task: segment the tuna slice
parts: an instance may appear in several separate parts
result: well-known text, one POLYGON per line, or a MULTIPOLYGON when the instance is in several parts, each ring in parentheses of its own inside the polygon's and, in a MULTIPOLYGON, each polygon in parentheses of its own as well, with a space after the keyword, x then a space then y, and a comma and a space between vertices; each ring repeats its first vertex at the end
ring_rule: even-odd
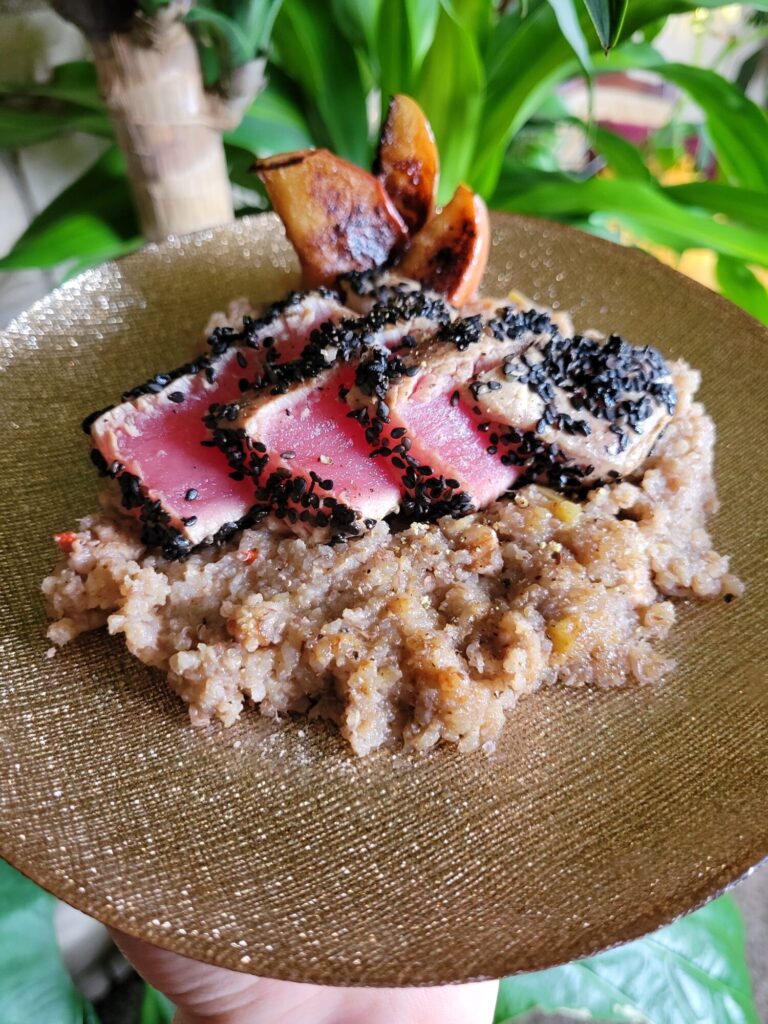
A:
POLYGON ((297 530, 318 538, 352 536, 399 507, 401 494, 400 473, 390 461, 373 461, 366 435, 344 399, 354 384, 357 360, 362 352, 378 352, 386 363, 389 348, 415 346, 450 315, 444 304, 419 293, 395 294, 389 302, 373 307, 366 316, 320 326, 297 361, 276 366, 272 385, 250 399, 215 410, 218 419, 214 433, 234 472, 242 472, 255 483, 255 499, 297 530))
POLYGON ((636 347, 614 334, 603 342, 577 335, 565 339, 557 333, 540 337, 494 366, 482 369, 463 390, 464 401, 471 401, 500 456, 526 468, 523 479, 542 479, 558 489, 582 488, 602 480, 629 476, 641 466, 675 410, 676 398, 669 370, 659 352, 651 347, 636 347))
POLYGON ((293 297, 272 307, 260 320, 245 320, 242 332, 219 327, 210 338, 211 353, 168 374, 161 374, 126 394, 122 403, 86 421, 94 447, 92 458, 101 471, 117 478, 126 508, 138 514, 144 524, 143 539, 147 543, 160 545, 168 557, 177 557, 203 541, 226 538, 247 519, 254 504, 253 482, 234 473, 213 443, 203 419, 212 403, 232 403, 275 363, 296 358, 316 326, 350 314, 325 292, 293 297))
POLYGON ((643 461, 674 409, 674 395, 666 366, 657 351, 633 347, 613 336, 604 344, 581 337, 564 339, 548 316, 533 310, 527 312, 501 307, 490 321, 482 315, 453 320, 415 350, 385 359, 373 352, 363 358, 347 400, 365 427, 375 455, 385 457, 402 472, 401 482, 407 494, 402 511, 417 518, 459 514, 488 504, 511 488, 536 479, 564 489, 577 489, 602 478, 614 478, 631 472, 643 461))

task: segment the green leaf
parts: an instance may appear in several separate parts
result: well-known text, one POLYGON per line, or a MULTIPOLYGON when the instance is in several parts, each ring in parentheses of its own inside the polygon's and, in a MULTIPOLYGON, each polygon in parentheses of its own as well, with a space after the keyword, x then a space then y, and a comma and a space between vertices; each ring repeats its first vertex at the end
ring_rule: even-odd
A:
POLYGON ((501 984, 494 1024, 520 1017, 533 1009, 570 1012, 584 1020, 644 1024, 759 1024, 753 1000, 744 949, 744 930, 740 914, 733 900, 726 896, 642 939, 592 957, 546 971, 504 979, 501 984))
POLYGON ((92 110, 101 111, 105 108, 99 91, 98 80, 94 64, 87 61, 73 61, 56 66, 52 71, 50 79, 46 82, 0 83, 0 93, 21 96, 32 96, 61 101, 92 110))
POLYGON ((31 1024, 38 1021, 47 1024, 98 1024, 92 1007, 76 989, 60 958, 53 923, 54 898, 0 860, 0 1002, 2 1024, 31 1024))
POLYGON ((743 61, 736 77, 735 82, 743 91, 746 91, 759 68, 765 52, 764 46, 761 45, 743 61))
POLYGON ((474 39, 454 15, 443 9, 440 14, 434 44, 425 61, 415 95, 428 117, 434 131, 440 154, 441 170, 438 200, 442 203, 449 199, 456 187, 468 175, 478 131, 482 128, 480 116, 485 81, 482 63, 474 39))
POLYGON ((203 44, 212 46, 217 53, 225 71, 231 71, 253 59, 254 53, 250 46, 248 38, 238 24, 228 17, 213 9, 198 6, 192 8, 186 12, 184 19, 197 39, 203 44))
POLYGON ((62 284, 83 272, 108 260, 114 260, 137 250, 144 242, 143 238, 137 236, 128 240, 116 239, 101 246, 92 248, 87 255, 77 258, 72 262, 67 262, 63 273, 57 283, 62 284))
POLYGON ((660 64, 656 69, 664 78, 678 85, 700 106, 705 116, 708 132, 721 170, 731 182, 746 188, 768 191, 768 115, 747 97, 739 87, 732 84, 712 70, 680 64, 660 64))
POLYGON ((720 291, 727 298, 741 307, 768 327, 768 292, 752 271, 744 263, 725 256, 719 255, 716 266, 716 277, 720 291))
POLYGON ((144 990, 140 1011, 139 1024, 171 1024, 175 1011, 173 1003, 165 996, 146 983, 144 990))
POLYGON ((271 79, 249 108, 238 127, 224 135, 225 142, 238 147, 258 157, 262 157, 285 151, 307 148, 314 145, 314 139, 304 116, 296 102, 271 79))
POLYGON ((91 258, 96 262, 114 254, 123 243, 130 242, 139 235, 122 157, 116 149, 110 149, 100 157, 84 175, 61 193, 50 205, 35 218, 8 254, 0 260, 0 270, 53 266, 65 260, 91 258))
POLYGON ((596 217, 599 223, 611 218, 617 219, 636 237, 671 247, 679 251, 694 247, 712 248, 717 252, 760 265, 768 265, 768 235, 763 231, 717 221, 707 214, 676 204, 652 184, 635 180, 616 180, 593 178, 586 181, 575 181, 562 175, 522 171, 508 166, 491 203, 495 208, 559 219, 596 217))
POLYGON ((726 184, 706 181, 707 182, 693 182, 663 187, 663 193, 677 202, 721 214, 743 224, 768 231, 768 205, 765 193, 757 191, 749 190, 726 184))
POLYGON ((387 0, 380 10, 377 32, 377 60, 379 71, 379 84, 381 95, 381 110, 384 117, 390 98, 397 93, 414 94, 416 85, 413 73, 411 54, 411 42, 406 11, 406 0, 387 0))
MULTIPOLYGON (((547 4, 540 4, 523 18, 517 13, 505 15, 494 28, 486 53, 487 91, 480 122, 482 126, 471 168, 470 182, 486 199, 492 194, 498 180, 506 150, 511 139, 537 109, 556 84, 577 70, 570 45, 558 30, 554 12, 547 4)), ((701 5, 694 0, 634 0, 628 5, 621 38, 628 40, 633 33, 667 15, 692 10, 701 5)), ((578 18, 583 32, 589 28, 589 15, 585 9, 578 18)), ((587 39, 594 38, 594 49, 598 48, 598 41, 590 34, 587 39)), ((722 6, 726 0, 715 0, 722 6)))
POLYGON ((586 74, 590 73, 592 63, 588 44, 581 27, 576 7, 575 0, 547 0, 555 14, 560 31, 567 40, 574 52, 582 68, 586 74))
POLYGON ((627 11, 628 0, 584 0, 603 49, 607 51, 614 46, 620 34, 627 11))
MULTIPOLYGON (((712 70, 675 63, 666 63, 654 49, 646 45, 624 44, 605 61, 596 60, 595 67, 596 74, 603 70, 632 70, 641 69, 655 72, 682 89, 701 109, 706 119, 707 131, 721 171, 734 184, 760 191, 768 191, 768 115, 749 99, 738 86, 732 84, 712 70)), ((630 18, 633 10, 630 6, 630 18)))
POLYGON ((7 148, 18 149, 65 135, 72 132, 79 131, 105 137, 112 137, 112 127, 106 114, 79 111, 74 109, 54 111, 43 109, 23 109, 13 106, 2 105, 0 109, 0 149, 7 148))
POLYGON ((594 147, 605 159, 608 165, 618 177, 642 181, 650 181, 652 176, 636 146, 621 136, 596 124, 590 127, 584 126, 590 136, 594 147))
POLYGON ((369 54, 374 52, 376 48, 376 34, 378 21, 383 0, 332 0, 332 7, 334 22, 352 45, 365 49, 369 54))
POLYGON ((405 0, 405 12, 410 42, 411 66, 411 74, 416 75, 420 69, 427 54, 435 38, 440 12, 440 0, 405 0))
POLYGON ((283 0, 230 0, 227 4, 227 12, 231 18, 239 27, 247 42, 248 49, 252 57, 258 52, 265 49, 270 39, 275 20, 283 0))
POLYGON ((275 46, 274 61, 300 90, 307 119, 318 142, 327 145, 340 155, 362 166, 368 166, 370 154, 365 92, 354 50, 341 39, 324 5, 310 0, 293 0, 283 5, 276 21, 273 36, 275 46))

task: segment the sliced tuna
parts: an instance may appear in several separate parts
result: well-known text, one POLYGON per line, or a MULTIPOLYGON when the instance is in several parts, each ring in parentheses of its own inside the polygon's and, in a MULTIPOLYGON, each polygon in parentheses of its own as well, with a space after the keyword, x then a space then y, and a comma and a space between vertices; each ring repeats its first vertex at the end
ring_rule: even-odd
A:
POLYGON ((528 478, 542 474, 551 485, 561 488, 574 487, 630 475, 643 463, 674 411, 676 399, 669 371, 660 353, 651 347, 636 347, 614 334, 604 342, 580 336, 565 338, 556 333, 547 338, 541 337, 511 356, 477 374, 463 389, 464 400, 470 402, 493 432, 500 453, 525 462, 528 478))
POLYGON ((411 352, 385 358, 373 352, 363 358, 347 401, 355 409, 372 445, 372 455, 387 458, 400 472, 406 494, 401 510, 418 518, 460 514, 490 503, 512 487, 537 479, 563 489, 577 489, 596 480, 626 475, 642 462, 674 409, 674 392, 662 357, 652 348, 634 348, 615 336, 604 344, 579 336, 565 340, 547 314, 505 307, 489 320, 482 314, 452 321, 411 352))
POLYGON ((332 538, 354 535, 397 508, 400 502, 400 474, 391 462, 372 460, 365 432, 344 399, 355 382, 356 365, 361 353, 379 352, 386 363, 388 349, 411 350, 450 316, 444 304, 415 291, 409 295, 397 294, 390 302, 374 306, 366 316, 320 326, 297 361, 275 366, 271 385, 242 402, 212 410, 214 435, 233 469, 254 481, 256 500, 297 529, 319 538, 318 528, 332 538))
POLYGON ((124 506, 138 515, 144 524, 144 542, 160 545, 169 557, 182 555, 200 542, 227 537, 246 521, 254 504, 253 484, 233 471, 212 440, 204 419, 212 403, 231 403, 263 379, 280 360, 294 359, 303 350, 312 331, 320 324, 351 315, 328 293, 317 292, 294 296, 274 306, 259 320, 245 319, 241 331, 218 327, 210 339, 211 352, 169 373, 160 374, 124 395, 121 404, 88 418, 84 424, 94 445, 91 458, 102 472, 116 477, 122 492, 124 506))
POLYGON ((513 485, 523 470, 509 463, 503 464, 480 427, 474 403, 462 399, 464 386, 477 372, 495 364, 525 344, 524 337, 534 337, 534 327, 554 329, 547 318, 533 314, 514 331, 502 332, 497 326, 514 312, 503 308, 490 320, 490 310, 447 323, 414 349, 385 358, 372 352, 362 358, 354 385, 347 398, 366 431, 374 456, 389 460, 400 472, 404 496, 402 511, 413 518, 437 518, 448 514, 457 516, 490 503, 513 485))

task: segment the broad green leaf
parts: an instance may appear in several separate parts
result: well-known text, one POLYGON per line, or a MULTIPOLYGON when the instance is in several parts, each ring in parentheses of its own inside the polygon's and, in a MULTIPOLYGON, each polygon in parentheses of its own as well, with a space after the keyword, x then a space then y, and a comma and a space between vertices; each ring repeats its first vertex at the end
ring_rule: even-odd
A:
POLYGON ((440 11, 440 0, 405 0, 404 4, 410 42, 411 66, 411 72, 414 76, 419 71, 435 37, 440 11))
POLYGON ((411 67, 411 46, 404 0, 388 0, 380 9, 377 31, 377 59, 379 70, 379 79, 381 111, 383 120, 392 95, 400 92, 412 95, 415 87, 411 67))
POLYGON ((736 904, 727 895, 647 937, 601 954, 552 969, 502 980, 494 1024, 519 1018, 534 1008, 550 1012, 563 1010, 585 1020, 638 1024, 759 1024, 745 958, 743 924, 736 904))
POLYGON ((147 984, 144 990, 138 1024, 171 1024, 176 1009, 169 999, 147 984))
POLYGON ((481 128, 480 115, 484 86, 484 72, 475 41, 455 16, 442 9, 433 46, 424 63, 416 94, 433 128, 440 153, 440 183, 438 200, 442 203, 448 200, 457 186, 468 174, 478 132, 481 128))
POLYGON ((314 146, 314 140, 304 116, 296 102, 285 92, 280 89, 274 80, 270 80, 265 88, 251 105, 237 128, 225 134, 225 142, 245 150, 255 156, 262 157, 286 151, 314 146))
POLYGON ((768 291, 751 270, 740 261, 721 255, 719 255, 716 266, 716 277, 720 291, 727 298, 741 307, 768 327, 768 291))
POLYGON ((589 74, 591 69, 591 58, 589 46, 581 27, 576 6, 576 0, 547 0, 555 14, 560 31, 569 43, 585 73, 589 74))
POLYGON ((508 167, 492 200, 494 208, 560 219, 597 216, 603 221, 612 217, 618 219, 636 237, 671 247, 679 251, 703 247, 749 262, 768 266, 768 233, 739 225, 722 223, 699 211, 676 204, 652 184, 634 180, 615 180, 596 178, 578 182, 561 175, 549 175, 539 172, 520 174, 508 167))
POLYGON ((52 139, 76 131, 80 131, 104 137, 112 137, 112 127, 106 114, 79 110, 53 111, 45 109, 24 109, 3 105, 0 109, 0 149, 7 148, 17 149, 52 139))
POLYGON ((593 143, 593 148, 604 157, 608 165, 618 177, 643 181, 650 181, 653 177, 636 146, 621 136, 596 124, 590 128, 584 126, 593 143))
POLYGON ((324 5, 310 0, 293 0, 282 7, 275 23, 273 39, 275 45, 274 60, 284 73, 293 80, 301 91, 307 120, 318 143, 326 144, 340 155, 362 166, 368 166, 370 153, 365 92, 354 50, 339 35, 324 5))
MULTIPOLYGON (((513 14, 503 17, 493 31, 487 55, 487 89, 476 150, 471 169, 470 183, 486 198, 493 193, 509 141, 540 105, 555 85, 576 70, 570 45, 558 30, 554 13, 547 4, 540 4, 523 18, 513 14)), ((634 32, 670 14, 690 11, 701 5, 695 0, 633 0, 628 6, 621 37, 628 40, 634 32)), ((586 9, 578 16, 583 32, 589 28, 589 16, 586 9)), ((595 50, 599 45, 597 39, 593 37, 595 50)), ((726 0, 715 0, 722 6, 726 0)))
POLYGON ((442 5, 457 18, 476 40, 479 47, 482 48, 497 19, 496 8, 500 6, 496 0, 441 0, 442 5))
POLYGON ((133 252, 140 248, 144 242, 143 238, 137 236, 128 240, 116 239, 114 241, 105 243, 102 247, 95 247, 90 250, 87 255, 77 258, 72 262, 66 262, 64 270, 57 283, 61 284, 83 272, 108 260, 114 260, 133 252))
POLYGON ((742 90, 746 91, 760 66, 765 52, 764 46, 761 45, 743 61, 735 79, 735 84, 739 86, 742 90))
POLYGON ((0 1000, 0 1014, 3 1024, 99 1024, 92 1007, 76 989, 60 958, 53 923, 54 899, 4 862, 0 861, 0 1000))
POLYGON ((38 267, 51 267, 66 260, 78 258, 86 254, 95 256, 94 262, 99 262, 105 253, 110 252, 123 241, 110 226, 98 216, 85 212, 79 212, 62 216, 57 222, 33 237, 22 236, 8 255, 0 260, 0 270, 5 270, 38 267))
POLYGON ((116 149, 110 149, 100 157, 84 175, 61 193, 52 203, 35 218, 8 254, 0 260, 0 270, 53 266, 66 260, 78 260, 92 257, 97 261, 111 255, 120 244, 131 241, 139 235, 122 157, 116 149))
POLYGON ((87 61, 74 61, 58 65, 52 70, 50 79, 46 82, 0 83, 0 93, 27 96, 33 96, 56 100, 93 110, 102 111, 105 107, 99 91, 97 75, 94 64, 87 61))
POLYGON ((604 61, 595 59, 595 72, 599 74, 601 70, 644 70, 653 71, 682 89, 702 110, 706 119, 706 127, 721 171, 734 184, 758 190, 768 190, 768 115, 747 97, 740 88, 709 69, 674 63, 666 63, 656 50, 646 45, 624 44, 604 61))
POLYGON ((768 206, 765 193, 736 187, 716 182, 702 181, 663 187, 664 194, 677 202, 721 214, 743 224, 768 231, 768 206))
POLYGON ((627 11, 628 0, 584 0, 601 44, 605 51, 609 50, 616 42, 619 37, 627 11))
POLYGON ((679 86, 700 106, 705 116, 709 135, 721 170, 731 182, 746 188, 768 191, 768 115, 747 97, 742 90, 711 70, 680 64, 661 64, 656 69, 663 77, 679 86))

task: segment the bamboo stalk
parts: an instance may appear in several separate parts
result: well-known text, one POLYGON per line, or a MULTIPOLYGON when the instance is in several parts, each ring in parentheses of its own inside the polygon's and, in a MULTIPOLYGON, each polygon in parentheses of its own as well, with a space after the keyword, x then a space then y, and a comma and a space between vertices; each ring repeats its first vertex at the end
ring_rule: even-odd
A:
POLYGON ((102 94, 113 122, 120 147, 124 153, 140 225, 145 236, 151 240, 202 229, 232 220, 234 213, 221 132, 236 125, 263 82, 263 61, 253 61, 235 70, 226 95, 205 90, 196 45, 181 17, 188 4, 183 0, 167 5, 151 18, 143 17, 131 3, 113 5, 105 0, 57 0, 56 8, 85 31, 94 55, 102 94))
POLYGON ((211 122, 195 44, 183 24, 174 20, 152 39, 149 45, 134 32, 118 33, 91 40, 102 92, 114 124, 118 141, 126 157, 131 184, 140 224, 146 237, 152 240, 208 227, 233 219, 234 213, 223 148, 218 127, 211 122))

